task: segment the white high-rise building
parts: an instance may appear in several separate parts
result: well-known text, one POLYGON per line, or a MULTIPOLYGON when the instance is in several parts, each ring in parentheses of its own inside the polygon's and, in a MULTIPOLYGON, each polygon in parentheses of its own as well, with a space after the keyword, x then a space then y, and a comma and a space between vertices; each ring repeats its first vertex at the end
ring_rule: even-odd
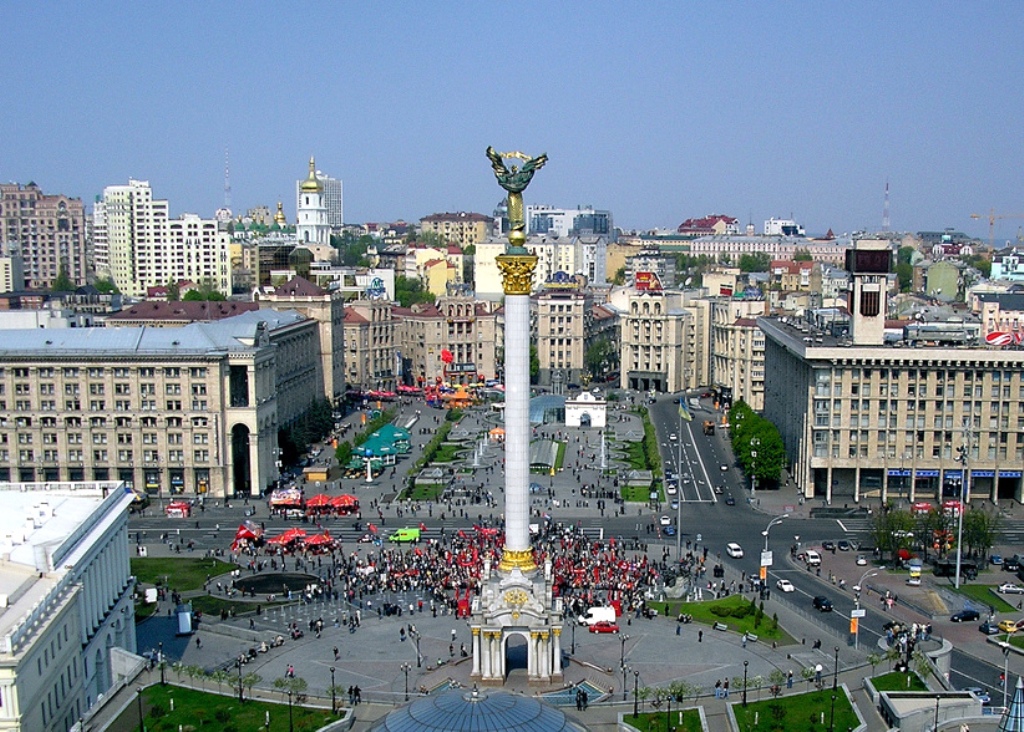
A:
POLYGON ((330 224, 325 183, 317 173, 314 158, 309 160, 309 174, 306 179, 297 182, 297 219, 296 230, 298 245, 322 245, 326 246, 330 244, 330 224))
POLYGON ((215 219, 202 219, 194 214, 185 214, 179 219, 169 219, 168 201, 154 199, 148 182, 130 179, 128 185, 106 187, 101 206, 98 202, 94 212, 94 241, 100 244, 95 255, 98 276, 110 277, 121 292, 131 297, 145 297, 147 288, 185 280, 209 286, 226 296, 231 294, 230 237, 226 231, 221 231, 215 219))

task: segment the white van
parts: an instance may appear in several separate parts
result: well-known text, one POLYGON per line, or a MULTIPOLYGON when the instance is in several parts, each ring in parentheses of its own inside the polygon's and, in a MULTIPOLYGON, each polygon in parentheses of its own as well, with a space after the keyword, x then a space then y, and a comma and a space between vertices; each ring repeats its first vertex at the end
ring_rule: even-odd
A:
POLYGON ((817 567, 821 565, 821 556, 817 551, 813 550, 807 550, 805 553, 805 560, 808 566, 817 567))
POLYGON ((578 618, 578 624, 583 625, 590 626, 603 621, 614 623, 616 619, 616 612, 615 607, 609 606, 596 606, 590 608, 578 618))
POLYGON ((739 544, 731 542, 726 545, 726 551, 728 555, 733 558, 742 558, 744 555, 743 550, 739 544))

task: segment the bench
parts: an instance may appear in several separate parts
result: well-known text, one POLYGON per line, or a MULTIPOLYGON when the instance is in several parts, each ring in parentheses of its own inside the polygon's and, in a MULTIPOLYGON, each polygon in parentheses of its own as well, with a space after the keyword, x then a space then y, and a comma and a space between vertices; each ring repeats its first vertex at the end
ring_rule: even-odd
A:
POLYGON ((723 631, 727 631, 729 628, 727 624, 719 622, 716 622, 713 626, 713 630, 723 631))
POLYGON ((757 642, 758 640, 758 636, 754 634, 748 633, 746 635, 746 639, 750 642, 757 642))

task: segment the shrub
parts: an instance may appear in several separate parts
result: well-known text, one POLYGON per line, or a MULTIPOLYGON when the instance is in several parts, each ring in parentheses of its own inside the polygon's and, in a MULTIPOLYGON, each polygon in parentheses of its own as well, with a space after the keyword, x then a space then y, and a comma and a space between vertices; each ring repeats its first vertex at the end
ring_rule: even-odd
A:
POLYGON ((747 617, 750 613, 750 609, 745 606, 737 606, 731 610, 731 616, 740 619, 747 617))
POLYGON ((709 607, 709 612, 717 617, 728 617, 733 614, 733 610, 727 606, 721 605, 713 605, 709 607))
POLYGON ((226 709, 220 708, 215 713, 215 720, 222 724, 225 724, 231 720, 231 716, 230 712, 226 709))

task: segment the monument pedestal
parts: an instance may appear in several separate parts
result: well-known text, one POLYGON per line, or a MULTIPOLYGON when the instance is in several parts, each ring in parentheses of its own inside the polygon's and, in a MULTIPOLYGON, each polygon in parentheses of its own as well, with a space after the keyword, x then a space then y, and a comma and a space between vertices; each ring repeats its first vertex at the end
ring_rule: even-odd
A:
POLYGON ((525 573, 518 569, 491 572, 489 564, 484 567, 480 594, 473 600, 471 622, 473 653, 472 678, 486 685, 502 685, 507 675, 507 649, 510 638, 521 636, 526 640, 528 681, 532 684, 546 685, 563 681, 561 644, 562 616, 561 600, 553 597, 551 567, 548 563, 543 569, 525 573))

